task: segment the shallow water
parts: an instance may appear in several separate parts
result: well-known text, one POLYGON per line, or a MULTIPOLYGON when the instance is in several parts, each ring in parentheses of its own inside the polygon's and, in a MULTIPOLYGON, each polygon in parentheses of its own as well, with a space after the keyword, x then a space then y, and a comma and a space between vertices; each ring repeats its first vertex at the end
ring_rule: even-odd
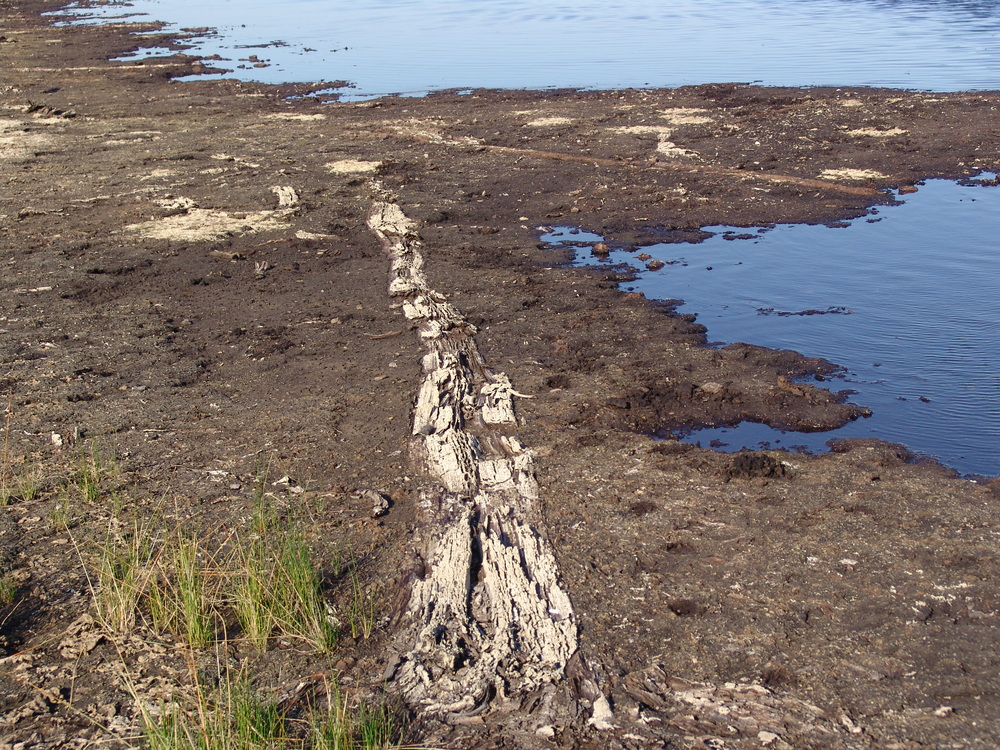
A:
POLYGON ((710 82, 759 82, 765 85, 884 86, 942 91, 1000 89, 1000 3, 992 0, 680 0, 659 4, 636 0, 611 3, 595 0, 359 0, 350 3, 322 0, 139 0, 78 10, 80 20, 98 20, 129 13, 186 27, 216 27, 221 34, 198 41, 197 52, 224 56, 238 77, 266 82, 347 80, 353 83, 352 97, 470 87, 521 88, 577 87, 582 88, 667 87, 710 82), (260 69, 247 59, 251 53, 271 64, 260 69))
MULTIPOLYGON (((696 312, 712 343, 741 341, 823 357, 848 369, 842 377, 821 384, 833 390, 856 390, 849 400, 872 408, 873 416, 826 433, 783 433, 758 424, 694 432, 687 440, 730 450, 742 447, 800 447, 821 451, 831 437, 875 437, 905 444, 913 451, 934 457, 965 474, 1000 475, 1000 231, 1000 188, 964 185, 934 179, 921 186, 918 193, 901 197, 904 205, 885 207, 846 226, 781 225, 763 230, 706 226, 715 235, 701 244, 660 244, 641 250, 669 265, 658 271, 643 271, 637 280, 623 286, 652 298, 684 300, 680 313, 696 312)), ((542 236, 546 241, 596 242, 598 237, 561 230, 542 236)), ((643 266, 632 254, 619 249, 606 262, 643 266)), ((600 263, 582 249, 577 263, 600 263)))

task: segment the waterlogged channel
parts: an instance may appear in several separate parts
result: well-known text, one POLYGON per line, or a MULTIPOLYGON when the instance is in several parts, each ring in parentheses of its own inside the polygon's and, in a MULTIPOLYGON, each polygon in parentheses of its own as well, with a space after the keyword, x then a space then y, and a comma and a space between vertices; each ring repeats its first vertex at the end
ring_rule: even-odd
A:
POLYGON ((822 357, 846 368, 841 378, 822 383, 826 388, 851 391, 850 400, 872 408, 873 416, 826 433, 785 433, 754 423, 696 431, 684 439, 725 450, 768 447, 822 451, 832 437, 874 437, 906 444, 912 451, 934 457, 965 474, 1000 475, 1000 203, 1000 188, 932 179, 915 194, 900 197, 904 205, 880 208, 870 216, 837 226, 781 225, 770 228, 705 227, 713 236, 698 244, 658 244, 635 250, 613 249, 607 259, 596 258, 586 248, 603 238, 566 227, 543 234, 544 241, 578 248, 578 265, 626 263, 642 272, 623 288, 644 293, 649 298, 684 300, 681 313, 696 313, 713 345, 742 341, 822 357))

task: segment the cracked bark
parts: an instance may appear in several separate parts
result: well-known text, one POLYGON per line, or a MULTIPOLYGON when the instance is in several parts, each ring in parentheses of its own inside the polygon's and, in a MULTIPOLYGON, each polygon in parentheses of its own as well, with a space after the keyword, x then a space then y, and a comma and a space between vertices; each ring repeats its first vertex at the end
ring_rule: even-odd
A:
MULTIPOLYGON (((514 390, 506 375, 489 370, 475 343, 476 328, 426 282, 416 227, 376 184, 368 222, 391 261, 389 294, 401 300, 405 317, 416 323, 424 349, 422 378, 414 409, 410 455, 433 482, 420 496, 418 544, 423 562, 421 571, 414 577, 399 639, 400 655, 387 673, 409 701, 452 721, 495 705, 520 706, 527 696, 535 706, 551 707, 555 686, 566 677, 567 666, 577 651, 577 626, 570 600, 559 584, 557 565, 549 544, 534 525, 538 488, 534 478, 533 453, 515 437, 514 390)), ((606 718, 606 701, 589 677, 575 678, 576 697, 606 718)), ((590 674, 577 657, 576 672, 590 674)))

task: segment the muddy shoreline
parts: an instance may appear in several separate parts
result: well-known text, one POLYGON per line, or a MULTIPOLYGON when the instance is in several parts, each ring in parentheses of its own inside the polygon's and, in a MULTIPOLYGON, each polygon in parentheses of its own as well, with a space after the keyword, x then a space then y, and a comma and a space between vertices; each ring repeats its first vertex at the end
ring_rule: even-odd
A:
MULTIPOLYGON (((830 455, 724 455, 669 441, 653 444, 644 433, 747 419, 802 429, 825 429, 862 415, 831 392, 788 380, 831 364, 742 344, 707 350, 703 327, 666 305, 618 292, 615 271, 570 269, 537 238, 539 226, 572 225, 599 233, 616 247, 686 239, 704 226, 833 221, 857 216, 892 197, 880 190, 1000 168, 1000 93, 932 94, 870 89, 768 89, 726 83, 661 91, 489 91, 345 104, 308 97, 309 87, 173 79, 205 68, 188 56, 108 63, 138 42, 135 25, 55 27, 37 15, 57 2, 0 0, 0 164, 6 187, 0 198, 3 393, 8 397, 0 520, 0 573, 14 593, 0 610, 0 747, 35 748, 138 743, 139 711, 119 676, 130 673, 154 701, 212 664, 247 670, 259 690, 277 695, 336 677, 354 700, 373 701, 400 646, 394 641, 418 560, 419 501, 430 482, 408 459, 422 351, 415 327, 387 292, 390 266, 366 223, 375 176, 419 228, 425 276, 475 328, 479 351, 514 384, 518 438, 533 451, 539 491, 535 526, 549 541, 579 627, 579 655, 551 706, 581 706, 577 717, 515 701, 451 723, 411 709, 407 741, 445 747, 598 747, 993 748, 1000 739, 997 480, 974 482, 879 441, 844 441, 830 455), (88 573, 108 530, 136 517, 199 532, 208 558, 224 560, 263 495, 284 515, 305 518, 329 606, 343 614, 361 584, 379 615, 368 635, 343 633, 333 654, 315 654, 280 639, 264 652, 237 639, 210 653, 192 654, 145 623, 126 636, 110 636, 95 623, 88 573), (71 492, 82 459, 111 454, 97 497, 71 492), (614 719, 597 723, 579 689, 586 682, 607 697, 614 719), (388 513, 373 514, 368 489, 390 498, 388 513), (351 575, 330 560, 351 558, 351 575)), ((146 25, 140 43, 160 46, 177 42, 146 25)))

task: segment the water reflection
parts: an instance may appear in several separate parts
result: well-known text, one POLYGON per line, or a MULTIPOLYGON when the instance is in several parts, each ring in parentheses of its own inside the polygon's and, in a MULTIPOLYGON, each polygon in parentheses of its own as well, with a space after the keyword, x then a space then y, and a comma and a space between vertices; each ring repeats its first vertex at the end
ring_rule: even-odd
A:
POLYGON ((540 3, 535 0, 427 0, 423 2, 361 0, 348 4, 319 0, 203 0, 197 4, 178 0, 136 0, 132 3, 79 8, 78 17, 96 19, 124 12, 122 7, 185 27, 217 27, 222 34, 199 42, 199 51, 228 58, 238 77, 273 82, 296 80, 350 80, 355 84, 354 97, 469 87, 524 88, 570 87, 609 88, 682 85, 726 81, 760 82, 766 85, 861 85, 941 90, 1000 89, 1000 3, 921 0, 680 0, 661 5, 635 0, 611 4, 594 0, 540 3), (257 52, 270 66, 258 69, 237 46, 266 45, 280 39, 288 46, 257 52))
MULTIPOLYGON (((822 383, 833 390, 850 389, 858 392, 850 399, 871 408, 875 415, 832 432, 809 435, 777 432, 759 424, 697 432, 689 439, 731 450, 765 444, 823 450, 830 437, 874 437, 902 443, 917 452, 933 456, 964 473, 1000 475, 1000 259, 1000 189, 930 180, 902 205, 880 209, 877 217, 856 220, 845 228, 783 224, 768 230, 705 227, 716 234, 701 244, 663 244, 641 249, 666 265, 661 271, 645 272, 626 286, 653 298, 685 300, 680 312, 696 312, 712 341, 741 341, 823 357, 848 368, 843 379, 822 383)), ((553 241, 594 242, 593 235, 551 234, 553 241)), ((607 262, 626 262, 642 267, 629 252, 616 251, 607 262)), ((583 250, 581 263, 597 262, 583 250)))

